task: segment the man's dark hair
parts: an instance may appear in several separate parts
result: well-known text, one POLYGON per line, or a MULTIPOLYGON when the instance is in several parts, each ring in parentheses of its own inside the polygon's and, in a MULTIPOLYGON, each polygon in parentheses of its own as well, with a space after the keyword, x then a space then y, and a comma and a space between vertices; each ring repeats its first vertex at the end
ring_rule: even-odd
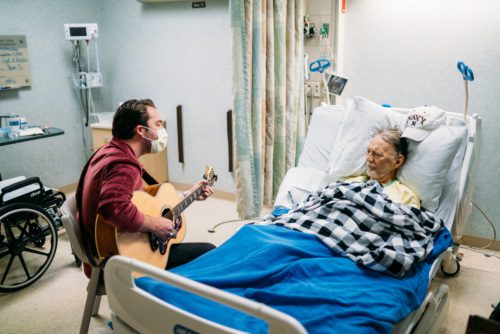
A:
POLYGON ((156 108, 154 102, 149 99, 142 99, 140 100, 132 99, 124 102, 119 106, 113 118, 112 131, 113 138, 114 137, 125 140, 133 137, 136 126, 140 125, 147 126, 147 122, 149 118, 146 107, 148 106, 156 108))

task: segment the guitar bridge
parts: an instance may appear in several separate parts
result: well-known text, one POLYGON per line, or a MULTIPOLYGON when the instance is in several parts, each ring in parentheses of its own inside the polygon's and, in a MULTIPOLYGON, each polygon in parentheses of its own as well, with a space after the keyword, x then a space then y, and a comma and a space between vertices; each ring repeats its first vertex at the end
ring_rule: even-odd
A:
MULTIPOLYGON (((165 254, 167 249, 168 240, 164 240, 156 235, 152 233, 148 232, 150 247, 153 252, 158 250, 162 256, 165 254)), ((177 234, 176 232, 175 235, 177 234)))

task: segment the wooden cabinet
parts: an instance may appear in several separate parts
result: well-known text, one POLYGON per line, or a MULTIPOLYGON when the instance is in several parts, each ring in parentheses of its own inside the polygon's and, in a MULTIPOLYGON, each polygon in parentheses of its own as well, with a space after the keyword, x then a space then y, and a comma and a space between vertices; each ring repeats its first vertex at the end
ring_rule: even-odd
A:
MULTIPOLYGON (((167 154, 166 150, 156 154, 147 154, 142 156, 139 160, 143 165, 146 170, 159 182, 163 182, 168 181, 167 154)), ((92 130, 93 146, 94 151, 103 145, 111 141, 112 137, 111 129, 111 125, 104 123, 95 123, 91 125, 92 130)))

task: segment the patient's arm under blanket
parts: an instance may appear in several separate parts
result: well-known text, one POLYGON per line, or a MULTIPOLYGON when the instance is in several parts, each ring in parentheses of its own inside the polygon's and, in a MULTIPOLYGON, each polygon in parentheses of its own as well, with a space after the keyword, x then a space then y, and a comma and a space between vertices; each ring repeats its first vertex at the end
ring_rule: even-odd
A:
POLYGON ((393 203, 383 192, 383 188, 377 181, 369 181, 365 183, 349 183, 341 182, 333 183, 328 186, 309 196, 307 200, 280 217, 266 216, 258 225, 276 224, 292 229, 315 235, 334 251, 351 259, 361 265, 374 270, 388 273, 397 277, 402 277, 411 267, 415 261, 422 261, 433 250, 433 239, 437 233, 444 225, 442 220, 436 217, 431 212, 424 209, 417 209, 403 204, 393 203))

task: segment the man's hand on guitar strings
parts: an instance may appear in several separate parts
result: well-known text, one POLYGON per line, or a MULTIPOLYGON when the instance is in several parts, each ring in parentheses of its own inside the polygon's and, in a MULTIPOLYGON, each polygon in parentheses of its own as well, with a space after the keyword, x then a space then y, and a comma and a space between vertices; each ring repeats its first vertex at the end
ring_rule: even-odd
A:
POLYGON ((201 187, 203 187, 202 193, 195 199, 199 201, 204 201, 214 193, 213 188, 208 185, 208 181, 206 180, 200 180, 189 190, 189 194, 201 187))
POLYGON ((139 231, 144 232, 151 232, 155 234, 159 237, 165 240, 172 238, 172 235, 176 234, 175 225, 172 221, 166 218, 162 217, 154 217, 146 215, 145 216, 144 222, 139 231))

